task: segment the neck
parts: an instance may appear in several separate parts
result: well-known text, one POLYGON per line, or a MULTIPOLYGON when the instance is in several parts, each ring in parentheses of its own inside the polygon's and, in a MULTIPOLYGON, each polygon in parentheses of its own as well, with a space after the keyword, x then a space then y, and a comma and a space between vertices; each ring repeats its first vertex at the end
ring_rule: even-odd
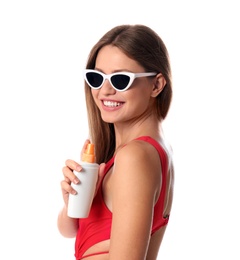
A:
POLYGON ((116 149, 123 145, 140 136, 150 136, 156 140, 160 140, 161 134, 161 125, 157 119, 153 116, 150 116, 143 119, 137 121, 127 122, 123 122, 114 124, 116 140, 116 149))

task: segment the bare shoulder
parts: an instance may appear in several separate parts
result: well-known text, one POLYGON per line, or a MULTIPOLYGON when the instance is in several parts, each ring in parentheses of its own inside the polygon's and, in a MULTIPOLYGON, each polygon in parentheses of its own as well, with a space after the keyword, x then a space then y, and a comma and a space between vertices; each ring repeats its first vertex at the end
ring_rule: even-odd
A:
POLYGON ((157 151, 154 146, 147 142, 139 140, 133 140, 125 146, 119 150, 120 151, 116 154, 115 163, 120 162, 121 164, 124 163, 132 164, 135 163, 139 164, 144 165, 158 164, 159 160, 159 156, 157 151))
POLYGON ((138 140, 134 140, 129 143, 118 151, 115 158, 114 173, 118 175, 118 178, 126 178, 130 181, 136 179, 139 184, 139 182, 148 183, 149 185, 159 187, 159 183, 161 180, 161 164, 158 153, 154 146, 146 142, 138 140))

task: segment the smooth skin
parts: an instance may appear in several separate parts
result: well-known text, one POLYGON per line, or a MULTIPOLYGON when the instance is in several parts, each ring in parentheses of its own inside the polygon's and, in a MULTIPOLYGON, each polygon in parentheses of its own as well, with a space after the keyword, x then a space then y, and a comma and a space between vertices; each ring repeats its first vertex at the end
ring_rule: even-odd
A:
MULTIPOLYGON (((110 241, 103 241, 89 248, 85 254, 89 254, 104 251, 109 251, 109 254, 98 255, 86 258, 88 260, 105 260, 109 259, 114 260, 155 260, 166 228, 166 226, 157 231, 152 237, 151 234, 151 228, 153 213, 153 208, 159 196, 162 181, 161 174, 161 165, 157 151, 153 146, 146 142, 132 139, 142 136, 150 136, 160 142, 163 147, 165 147, 169 157, 169 171, 167 179, 167 192, 165 200, 164 215, 169 215, 171 210, 173 190, 173 179, 174 173, 172 163, 171 155, 165 144, 161 135, 157 118, 152 109, 154 99, 162 90, 166 82, 161 73, 153 77, 136 78, 132 85, 126 92, 118 92, 112 88, 107 79, 100 90, 91 90, 94 100, 101 112, 102 119, 107 122, 114 124, 116 137, 116 155, 114 165, 109 171, 105 177, 103 183, 103 189, 104 199, 107 206, 113 213, 113 217, 111 235, 110 241)), ((121 50, 108 44, 99 51, 96 62, 96 69, 107 74, 113 73, 119 71, 128 71, 136 73, 144 72, 144 68, 124 54, 121 50)), ((81 167, 78 163, 72 160, 67 160, 63 170, 64 179, 61 184, 64 206, 58 217, 58 227, 62 235, 66 237, 75 237, 78 229, 78 221, 71 218, 67 217, 67 213, 68 193, 75 193, 70 184, 78 181, 73 172, 75 170, 80 171, 81 167)), ((99 171, 99 180, 97 186, 97 190, 103 175, 105 164, 101 164, 99 171)), ((84 148, 89 141, 89 140, 84 143, 84 148)))

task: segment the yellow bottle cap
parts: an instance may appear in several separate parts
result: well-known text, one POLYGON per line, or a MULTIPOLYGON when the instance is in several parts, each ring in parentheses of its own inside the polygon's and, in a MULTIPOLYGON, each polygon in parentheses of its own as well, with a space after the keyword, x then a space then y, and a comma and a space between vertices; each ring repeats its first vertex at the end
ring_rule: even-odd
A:
POLYGON ((96 162, 95 161, 95 157, 94 144, 90 143, 91 144, 88 144, 86 149, 82 156, 82 161, 92 163, 96 162))

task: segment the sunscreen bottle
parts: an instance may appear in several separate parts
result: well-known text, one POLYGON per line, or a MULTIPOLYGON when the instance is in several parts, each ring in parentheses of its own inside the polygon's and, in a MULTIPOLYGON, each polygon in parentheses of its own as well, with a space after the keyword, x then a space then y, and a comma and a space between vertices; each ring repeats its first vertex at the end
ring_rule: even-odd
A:
POLYGON ((81 181, 77 184, 72 183, 71 186, 76 190, 77 194, 73 195, 74 194, 69 194, 68 209, 68 216, 74 218, 84 218, 88 217, 94 196, 96 189, 96 185, 98 177, 98 173, 99 165, 95 161, 95 157, 94 144, 88 144, 87 147, 82 156, 80 164, 82 166, 82 170, 79 172, 74 171, 74 173, 78 178, 81 181))

